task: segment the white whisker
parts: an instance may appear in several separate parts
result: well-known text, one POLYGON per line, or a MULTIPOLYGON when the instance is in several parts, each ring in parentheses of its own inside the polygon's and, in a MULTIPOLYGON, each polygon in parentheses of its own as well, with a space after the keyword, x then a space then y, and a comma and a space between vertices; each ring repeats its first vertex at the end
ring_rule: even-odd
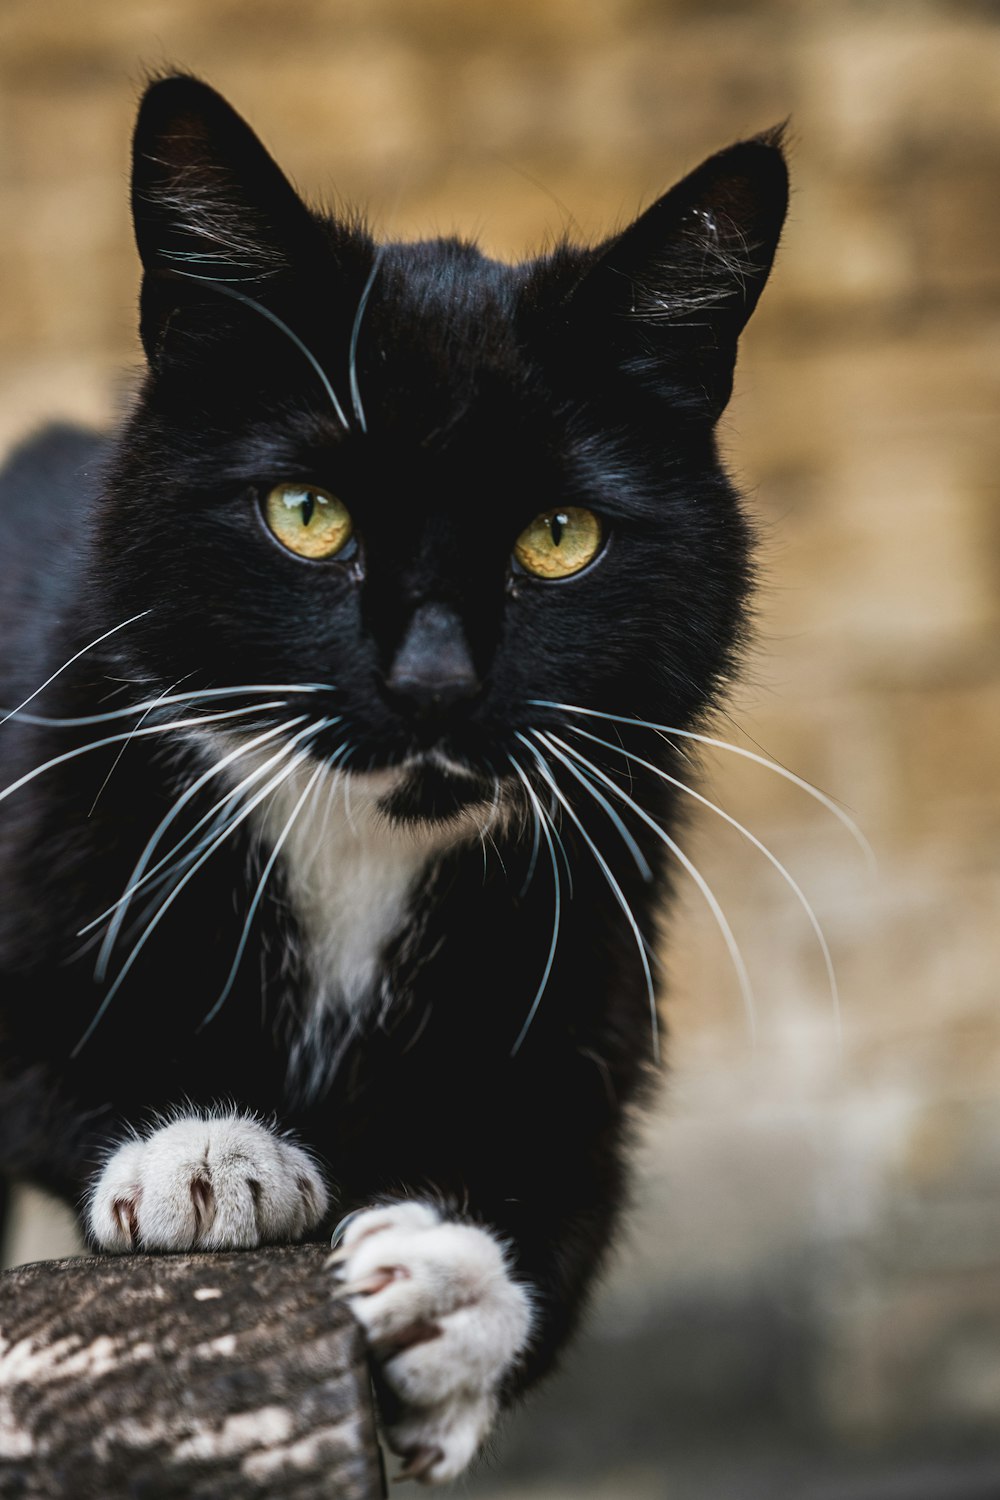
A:
MULTIPOLYGON (((103 982, 118 934, 124 921, 132 895, 161 870, 212 816, 235 796, 232 792, 199 820, 183 839, 146 874, 147 866, 165 832, 182 810, 208 782, 227 768, 231 763, 284 732, 304 722, 308 716, 303 715, 271 728, 242 745, 237 746, 199 776, 177 799, 157 827, 142 852, 129 878, 126 891, 108 910, 85 927, 78 935, 83 935, 110 915, 115 913, 99 953, 94 977, 103 982)), ((266 768, 282 757, 295 743, 294 736, 292 742, 252 775, 256 777, 266 773, 266 768)))
POLYGON ((298 335, 280 318, 268 308, 255 299, 216 279, 175 269, 169 274, 206 283, 215 290, 238 301, 256 311, 287 336, 308 361, 322 383, 339 421, 345 431, 349 431, 349 425, 331 382, 317 359, 298 335))
POLYGON ((826 939, 812 905, 797 882, 785 866, 769 848, 739 821, 710 799, 637 754, 579 728, 575 728, 571 731, 626 757, 649 770, 666 782, 707 807, 733 827, 766 857, 783 878, 798 900, 806 914, 821 950, 826 970, 838 1041, 838 1045, 842 1045, 842 1022, 839 992, 831 953, 826 939))
POLYGON ((125 940, 131 942, 154 913, 158 902, 179 883, 185 872, 224 827, 238 805, 240 795, 245 789, 245 782, 237 787, 207 815, 208 826, 203 835, 187 853, 175 857, 177 846, 148 872, 142 884, 149 882, 149 891, 154 893, 124 935, 125 940))
MULTIPOLYGON (((152 725, 105 737, 62 753, 28 772, 0 791, 0 801, 5 799, 38 776, 60 765, 92 751, 135 738, 167 733, 171 731, 214 724, 240 716, 245 716, 247 712, 245 708, 208 715, 201 715, 160 725, 152 725)), ((260 708, 276 708, 285 706, 281 702, 264 703, 260 708)))
MULTIPOLYGON (((92 725, 130 716, 137 713, 145 714, 157 707, 179 704, 191 704, 213 697, 230 697, 242 694, 297 693, 310 693, 333 690, 330 684, 277 684, 263 685, 255 684, 221 688, 202 689, 170 694, 99 714, 65 718, 57 718, 31 714, 20 715, 24 722, 47 727, 72 727, 92 725)), ((285 704, 264 703, 240 710, 247 713, 285 704)))
POLYGON ((65 662, 19 704, 0 718, 0 727, 18 713, 63 672, 96 646, 129 625, 151 613, 151 609, 146 609, 129 618, 100 635, 78 651, 65 662))
MULTIPOLYGON (((604 796, 594 786, 588 786, 588 791, 610 818, 630 853, 642 878, 648 883, 653 880, 653 872, 642 851, 628 828, 604 796)), ((566 767, 577 780, 582 780, 579 770, 556 749, 555 745, 563 743, 553 735, 548 735, 538 731, 533 731, 535 735, 566 767)))
POLYGON ((305 787, 299 796, 278 838, 265 865, 249 907, 233 961, 222 991, 200 1025, 199 1032, 209 1025, 222 1008, 232 989, 248 941, 254 918, 261 901, 269 878, 279 857, 282 848, 309 794, 314 791, 326 767, 322 762, 314 770, 305 787))
POLYGON ((573 705, 546 700, 530 700, 534 705, 602 719, 610 722, 651 729, 667 736, 673 735, 726 751, 754 762, 791 782, 819 802, 839 820, 862 849, 871 868, 875 868, 876 860, 870 843, 853 819, 830 797, 805 779, 769 758, 723 740, 692 731, 573 705))
POLYGON ((122 759, 130 742, 138 730, 153 711, 151 706, 141 717, 121 746, 91 803, 87 813, 87 818, 92 817, 101 796, 122 759))
POLYGON ((567 889, 568 899, 573 900, 573 884, 572 869, 564 843, 562 839, 557 820, 561 810, 559 800, 550 793, 550 805, 547 811, 549 822, 563 866, 564 871, 567 881, 567 889))
MULTIPOLYGON (((232 817, 222 832, 192 866, 161 903, 104 996, 95 1015, 70 1055, 76 1057, 90 1038, 152 934, 175 900, 197 872, 236 829, 274 789, 292 774, 296 768, 308 758, 310 752, 307 748, 298 754, 259 792, 232 817)), ((316 735, 328 726, 328 721, 322 719, 313 727, 316 735)))
POLYGON ((541 832, 541 819, 533 798, 529 804, 533 822, 533 831, 532 846, 527 869, 524 880, 518 894, 518 900, 523 899, 529 890, 535 871, 540 850, 541 832))
MULTIPOLYGON (((122 759, 127 749, 129 741, 134 735, 135 729, 133 733, 123 744, 95 796, 87 813, 88 819, 92 816, 102 794, 122 759)), ((137 730, 155 709, 168 701, 166 692, 158 698, 152 701, 147 709, 142 714, 136 726, 137 730)), ((178 686, 183 677, 173 684, 174 689, 178 686)))
POLYGON ((514 736, 525 745, 538 763, 541 774, 590 849, 626 918, 635 939, 646 982, 651 1018, 653 1053, 654 1059, 658 1064, 660 1059, 658 1027, 654 988, 647 953, 647 944, 626 898, 609 866, 588 833, 550 771, 544 757, 534 744, 517 730, 514 736))
POLYGON ((366 307, 377 276, 382 256, 382 247, 378 247, 375 252, 372 266, 360 297, 352 328, 349 349, 349 380, 353 410, 363 433, 367 432, 366 420, 359 388, 356 363, 357 349, 361 326, 366 307))
POLYGON ((705 878, 681 848, 643 808, 609 777, 578 751, 552 736, 541 736, 555 753, 553 741, 559 744, 584 765, 630 807, 664 843, 695 882, 707 902, 726 945, 740 984, 751 1040, 756 1041, 756 1009, 753 991, 746 965, 734 934, 718 900, 705 878))
POLYGON ((513 756, 508 756, 509 760, 525 788, 535 819, 536 832, 540 828, 546 842, 552 871, 554 887, 554 911, 552 936, 542 977, 525 1019, 511 1050, 511 1056, 515 1056, 522 1045, 535 1017, 550 977, 556 952, 561 920, 561 885, 557 858, 544 809, 525 772, 513 756))
POLYGON ((493 772, 493 789, 489 813, 485 821, 479 828, 478 832, 483 849, 484 867, 484 881, 487 873, 487 840, 493 851, 506 879, 507 871, 502 855, 492 834, 492 830, 498 820, 501 803, 502 791, 499 777, 493 772))

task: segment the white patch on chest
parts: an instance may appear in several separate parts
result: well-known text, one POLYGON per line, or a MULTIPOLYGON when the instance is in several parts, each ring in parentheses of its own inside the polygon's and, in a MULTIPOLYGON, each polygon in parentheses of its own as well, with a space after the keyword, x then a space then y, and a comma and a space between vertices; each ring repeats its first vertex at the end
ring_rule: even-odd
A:
MULTIPOLYGON (((300 959, 306 987, 297 1010, 297 1034, 291 1047, 291 1072, 308 1098, 321 1086, 338 1061, 317 1056, 324 1014, 339 1009, 348 1012, 353 1027, 368 1002, 391 1003, 379 965, 387 946, 401 933, 439 854, 477 837, 497 819, 498 808, 472 804, 460 817, 447 823, 406 825, 390 822, 379 805, 407 774, 402 768, 372 773, 346 773, 317 763, 300 752, 287 761, 278 740, 235 757, 224 778, 234 789, 244 787, 248 803, 265 794, 249 814, 249 825, 261 840, 261 867, 265 870, 276 850, 277 871, 270 870, 264 898, 273 893, 279 873, 301 935, 300 959)), ((232 734, 195 729, 186 736, 210 766, 241 745, 232 734)))
POLYGON ((299 770, 268 799, 262 821, 267 841, 273 846, 279 838, 286 890, 303 934, 316 1007, 344 1004, 353 1009, 363 1004, 377 986, 380 958, 388 943, 401 931, 436 855, 468 836, 471 830, 420 825, 416 830, 389 823, 377 805, 398 779, 398 771, 346 776, 324 771, 287 830, 283 833, 314 768, 299 770))

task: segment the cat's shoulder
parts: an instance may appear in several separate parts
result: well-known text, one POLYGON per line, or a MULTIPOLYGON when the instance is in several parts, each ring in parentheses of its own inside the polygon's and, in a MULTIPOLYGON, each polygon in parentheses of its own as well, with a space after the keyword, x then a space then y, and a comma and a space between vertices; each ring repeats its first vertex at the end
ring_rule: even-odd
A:
POLYGON ((39 505, 67 503, 83 493, 94 495, 110 441, 104 434, 71 422, 52 422, 21 440, 4 458, 0 471, 0 523, 5 527, 37 517, 39 505))
POLYGON ((5 580, 9 584, 18 573, 39 571, 46 574, 53 556, 78 541, 99 488, 110 445, 106 436, 83 427, 63 422, 48 424, 23 440, 4 459, 0 468, 0 536, 3 548, 5 580))
MULTIPOLYGON (((39 624, 62 614, 81 560, 84 539, 109 448, 108 439, 100 433, 69 423, 52 423, 23 440, 5 458, 0 468, 0 556, 4 560, 0 580, 0 629, 8 662, 18 659, 28 675, 39 668, 39 624), (15 649, 17 638, 23 636, 23 645, 15 649)), ((4 685, 17 690, 18 682, 4 685)))

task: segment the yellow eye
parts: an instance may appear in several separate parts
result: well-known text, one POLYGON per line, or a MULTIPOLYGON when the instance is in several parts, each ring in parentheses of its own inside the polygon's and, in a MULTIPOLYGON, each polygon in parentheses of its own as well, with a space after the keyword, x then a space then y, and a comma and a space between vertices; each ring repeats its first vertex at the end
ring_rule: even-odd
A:
POLYGON ((315 486, 287 483, 274 487, 267 496, 264 507, 265 520, 273 535, 289 550, 299 556, 311 559, 332 558, 343 550, 353 535, 353 526, 349 512, 340 500, 329 492, 315 486))
POLYGON ((514 558, 526 572, 543 579, 561 579, 577 573, 593 560, 601 548, 603 533, 601 521, 592 511, 578 507, 567 507, 538 515, 521 534, 514 547, 514 558))

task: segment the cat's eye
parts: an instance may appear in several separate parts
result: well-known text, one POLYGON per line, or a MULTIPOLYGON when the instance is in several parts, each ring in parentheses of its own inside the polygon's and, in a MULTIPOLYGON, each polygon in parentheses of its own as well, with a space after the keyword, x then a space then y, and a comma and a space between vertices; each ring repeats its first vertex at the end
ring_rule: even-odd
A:
POLYGON ((579 572, 595 559, 602 547, 603 529, 600 518, 588 509, 570 506, 542 513, 522 532, 514 546, 514 559, 523 571, 542 579, 551 580, 566 578, 579 572))
POLYGON ((267 495, 263 509, 265 521, 271 532, 283 546, 300 557, 316 560, 332 558, 343 552, 353 537, 353 526, 350 514, 342 502, 331 493, 316 486, 292 483, 285 483, 274 487, 267 495))

